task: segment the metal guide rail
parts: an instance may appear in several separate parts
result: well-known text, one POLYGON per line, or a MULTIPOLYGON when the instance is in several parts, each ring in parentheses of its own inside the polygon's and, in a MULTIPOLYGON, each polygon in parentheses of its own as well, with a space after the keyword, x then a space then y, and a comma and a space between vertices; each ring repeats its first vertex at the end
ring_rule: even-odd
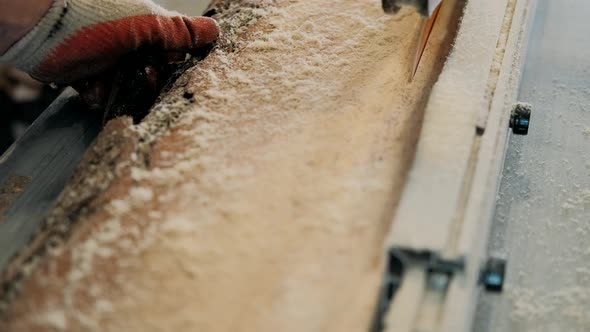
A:
POLYGON ((88 111, 74 90, 66 89, 42 114, 19 140, 0 157, 0 269, 4 269, 11 258, 29 242, 75 170, 85 151, 95 139, 102 126, 102 113, 88 111))
MULTIPOLYGON (((428 212, 416 212, 417 193, 429 192, 438 182, 417 182, 423 185, 419 191, 413 183, 413 197, 404 193, 386 245, 386 270, 371 331, 419 332, 466 332, 471 330, 479 291, 482 287, 489 292, 502 292, 506 262, 501 258, 487 257, 485 250, 493 218, 493 210, 509 132, 518 135, 527 135, 531 113, 531 106, 525 103, 517 103, 514 89, 520 79, 519 70, 522 66, 524 58, 515 53, 526 50, 533 15, 536 7, 536 0, 506 1, 506 13, 496 13, 502 26, 511 27, 498 33, 499 62, 493 62, 492 67, 500 72, 499 77, 490 77, 492 90, 488 105, 471 111, 485 114, 485 130, 479 129, 480 122, 474 121, 473 126, 465 130, 472 130, 472 142, 462 142, 471 147, 470 153, 461 155, 466 165, 465 172, 456 182, 461 184, 455 197, 439 188, 440 197, 431 195, 427 198, 454 204, 454 212, 442 216, 428 212)), ((423 210, 433 209, 423 199, 423 210)), ((471 10, 483 10, 486 6, 480 5, 471 10)))

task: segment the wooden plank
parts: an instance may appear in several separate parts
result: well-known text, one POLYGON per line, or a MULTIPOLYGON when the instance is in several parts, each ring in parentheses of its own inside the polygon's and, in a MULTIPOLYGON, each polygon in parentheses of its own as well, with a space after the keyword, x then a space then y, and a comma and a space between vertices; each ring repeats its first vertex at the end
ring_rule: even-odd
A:
POLYGON ((509 136, 507 135, 512 107, 516 101, 529 38, 531 30, 531 24, 535 16, 537 0, 518 0, 512 4, 512 16, 504 27, 501 39, 505 38, 506 42, 498 44, 504 51, 502 56, 498 58, 498 75, 490 101, 489 116, 485 132, 482 137, 468 199, 465 206, 464 220, 456 249, 456 254, 466 257, 468 262, 465 274, 459 275, 451 285, 449 291, 442 331, 472 331, 477 303, 477 298, 480 293, 478 283, 482 267, 487 259, 486 249, 490 235, 494 209, 509 136))
POLYGON ((476 137, 476 128, 479 112, 486 107, 485 100, 490 73, 508 1, 473 0, 468 2, 459 33, 452 52, 438 81, 434 87, 428 104, 415 158, 387 244, 418 250, 430 250, 442 253, 448 247, 460 202, 463 186, 476 137))
POLYGON ((46 224, 48 231, 32 251, 36 254, 16 278, 8 279, 10 287, 4 297, 9 306, 0 325, 1 331, 98 330, 292 331, 361 330, 369 328, 382 275, 384 239, 411 160, 424 109, 432 84, 436 81, 450 43, 444 29, 438 30, 419 70, 411 85, 408 81, 420 18, 408 8, 396 17, 385 16, 374 1, 343 0, 339 1, 300 0, 296 1, 221 1, 218 17, 226 35, 211 56, 185 74, 139 126, 122 119, 116 120, 98 139, 46 224))

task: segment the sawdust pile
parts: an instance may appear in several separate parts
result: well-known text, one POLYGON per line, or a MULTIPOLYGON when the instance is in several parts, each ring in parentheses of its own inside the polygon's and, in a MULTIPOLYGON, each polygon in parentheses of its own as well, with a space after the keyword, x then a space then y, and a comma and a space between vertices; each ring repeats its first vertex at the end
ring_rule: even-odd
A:
MULTIPOLYGON (((13 301, 0 327, 4 331, 329 331, 359 331, 369 327, 381 278, 382 241, 390 222, 412 154, 426 97, 437 74, 427 71, 419 74, 411 85, 407 83, 418 16, 409 12, 395 18, 383 15, 377 0, 221 1, 219 18, 226 35, 220 46, 207 60, 185 73, 142 123, 134 127, 129 120, 116 120, 109 129, 128 139, 126 143, 110 144, 104 133, 67 191, 47 228, 59 239, 45 256, 45 261, 17 274, 21 293, 13 301), (85 201, 72 213, 69 208, 79 195, 85 201)), ((441 63, 433 54, 426 54, 425 64, 441 63)))

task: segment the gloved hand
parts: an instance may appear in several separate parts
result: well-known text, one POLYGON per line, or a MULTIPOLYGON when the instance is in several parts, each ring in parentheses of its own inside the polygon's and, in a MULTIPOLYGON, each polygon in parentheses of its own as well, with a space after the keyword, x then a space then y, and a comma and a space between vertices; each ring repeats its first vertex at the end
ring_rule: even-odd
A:
POLYGON ((67 85, 95 77, 115 64, 120 58, 137 49, 146 49, 160 51, 180 51, 184 52, 212 44, 218 36, 220 30, 214 20, 204 17, 189 18, 175 12, 168 11, 148 0, 55 0, 52 6, 38 24, 0 57, 0 61, 17 67, 44 83, 55 83, 59 85, 67 85))

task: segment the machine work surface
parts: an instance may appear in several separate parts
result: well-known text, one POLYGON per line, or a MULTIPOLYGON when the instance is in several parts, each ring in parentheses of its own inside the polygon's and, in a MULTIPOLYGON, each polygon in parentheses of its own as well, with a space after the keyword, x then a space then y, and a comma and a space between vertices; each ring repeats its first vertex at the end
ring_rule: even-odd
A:
POLYGON ((512 137, 508 150, 489 250, 491 255, 506 257, 508 262, 506 286, 503 295, 485 295, 480 302, 474 332, 529 332, 590 331, 590 267, 588 263, 590 256, 590 148, 590 35, 587 28, 590 2, 583 0, 558 1, 540 0, 531 38, 519 99, 534 105, 529 136, 512 137))

